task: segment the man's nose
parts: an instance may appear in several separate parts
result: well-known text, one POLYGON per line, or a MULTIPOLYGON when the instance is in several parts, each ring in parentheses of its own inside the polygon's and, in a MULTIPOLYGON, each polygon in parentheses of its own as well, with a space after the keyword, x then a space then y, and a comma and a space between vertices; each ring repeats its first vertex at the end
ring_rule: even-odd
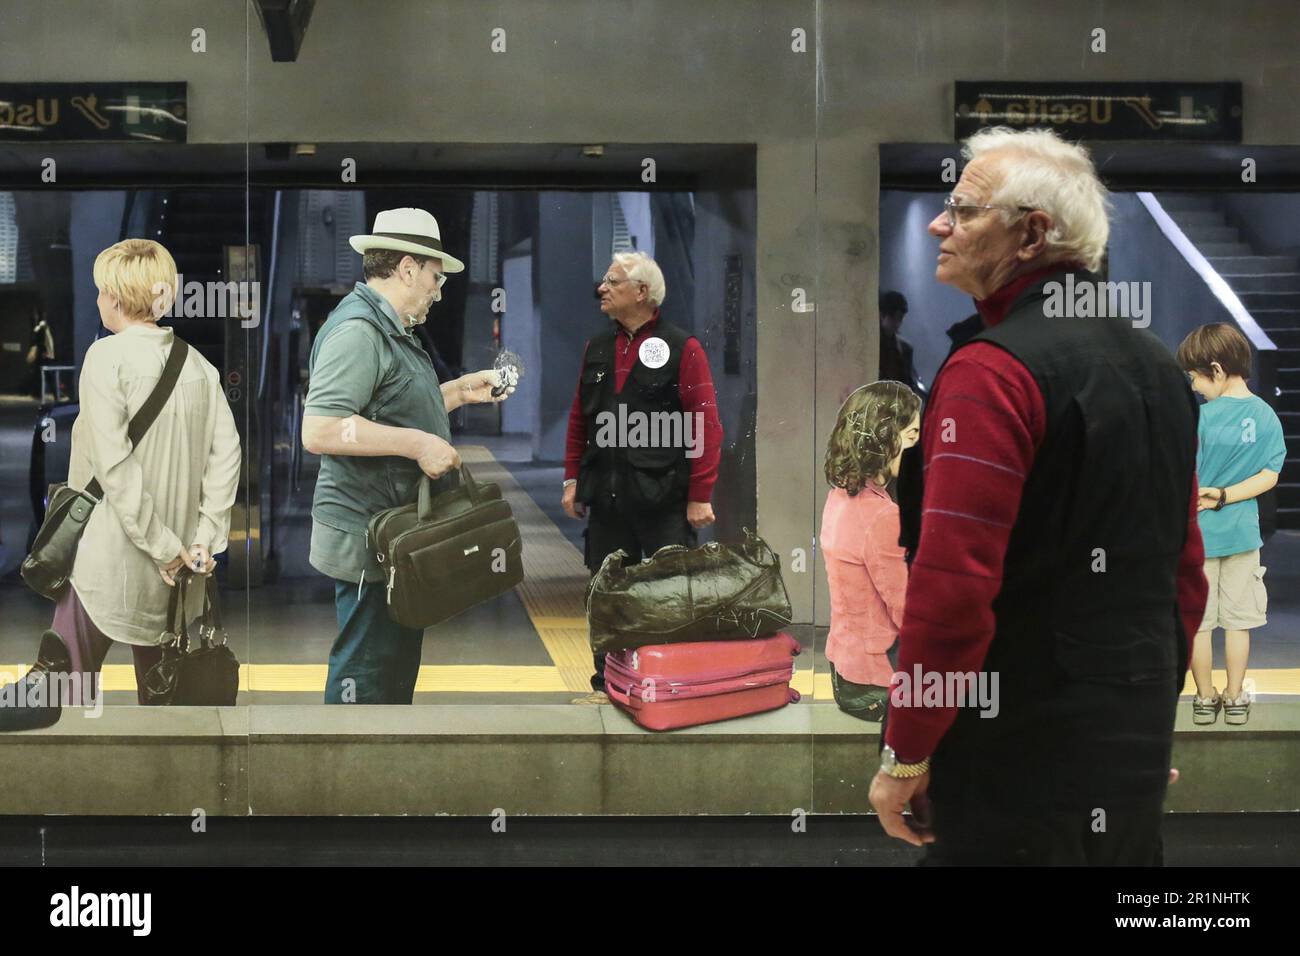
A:
POLYGON ((941 212, 931 221, 928 227, 928 233, 933 236, 942 238, 950 234, 952 230, 948 220, 946 212, 941 212))

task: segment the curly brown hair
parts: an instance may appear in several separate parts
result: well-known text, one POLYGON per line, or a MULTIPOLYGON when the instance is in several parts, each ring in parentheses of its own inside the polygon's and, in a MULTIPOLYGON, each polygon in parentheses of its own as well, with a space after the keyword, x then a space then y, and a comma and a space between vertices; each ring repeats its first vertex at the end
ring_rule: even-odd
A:
POLYGON ((363 255, 363 279, 368 280, 374 278, 383 279, 394 274, 403 258, 410 256, 420 268, 434 257, 396 250, 388 249, 370 249, 363 255))
POLYGON ((888 474, 890 463, 902 449, 902 435, 920 411, 921 398, 904 383, 890 380, 882 380, 858 388, 843 402, 827 444, 824 467, 825 478, 831 486, 842 488, 852 497, 869 483, 888 474))

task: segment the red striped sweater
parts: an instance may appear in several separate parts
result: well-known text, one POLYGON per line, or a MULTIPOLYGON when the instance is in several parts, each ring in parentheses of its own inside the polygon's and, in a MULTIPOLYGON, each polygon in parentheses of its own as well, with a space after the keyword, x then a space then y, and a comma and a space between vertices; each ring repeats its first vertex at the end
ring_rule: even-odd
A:
MULTIPOLYGON (((911 566, 898 654, 898 671, 909 675, 918 664, 925 672, 969 672, 981 669, 994 634, 993 601, 1001 587, 1004 560, 1026 480, 1045 435, 1045 403, 1035 380, 1023 364, 996 345, 980 342, 964 347, 947 362, 935 383, 925 420, 936 424, 948 418, 961 422, 953 441, 942 442, 943 429, 931 425, 922 431, 924 482, 922 534, 911 566)), ((904 763, 918 762, 930 755, 955 719, 957 708, 901 707, 890 710, 886 741, 904 763)), ((1178 569, 1178 604, 1190 648, 1205 608, 1208 587, 1202 570, 1204 551, 1196 515, 1196 481, 1194 475, 1188 498, 1188 533, 1178 569)), ((1021 293, 1050 269, 1019 277, 977 305, 987 327, 1000 323, 1021 293)))

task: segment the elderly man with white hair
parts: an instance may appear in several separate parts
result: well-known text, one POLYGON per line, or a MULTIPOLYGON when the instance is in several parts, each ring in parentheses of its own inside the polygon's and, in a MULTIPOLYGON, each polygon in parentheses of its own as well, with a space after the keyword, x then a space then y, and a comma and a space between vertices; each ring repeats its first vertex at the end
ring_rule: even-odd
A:
MULTIPOLYGON (((667 292, 662 271, 652 258, 641 252, 617 253, 597 289, 602 311, 614 321, 586 344, 582 368, 568 424, 563 506, 571 518, 587 517, 584 561, 593 575, 608 555, 622 548, 634 562, 667 545, 695 546, 696 530, 714 522, 711 497, 720 458, 722 435, 707 355, 696 338, 658 316, 667 292)), ((575 702, 601 702, 604 698, 603 654, 597 654, 592 682, 593 694, 575 702)))
POLYGON ((917 448, 905 455, 899 483, 901 538, 912 565, 880 765, 870 792, 885 831, 915 845, 928 844, 926 863, 1148 865, 1161 863, 1160 819, 1170 768, 1174 712, 1207 594, 1196 511, 1196 401, 1176 360, 1156 338, 1123 317, 1062 316, 1057 306, 1063 286, 1096 283, 1108 236, 1106 192, 1085 149, 1046 131, 981 130, 966 145, 967 166, 928 232, 939 240, 936 278, 973 296, 985 329, 951 355, 936 378, 917 448))

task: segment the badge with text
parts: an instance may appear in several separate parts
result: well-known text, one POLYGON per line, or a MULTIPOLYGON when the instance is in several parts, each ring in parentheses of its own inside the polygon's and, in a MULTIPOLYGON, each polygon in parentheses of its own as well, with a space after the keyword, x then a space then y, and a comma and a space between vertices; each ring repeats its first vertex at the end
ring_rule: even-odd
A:
POLYGON ((658 337, 649 337, 639 347, 639 358, 642 363, 649 368, 656 369, 663 367, 669 360, 670 350, 666 341, 658 337))

